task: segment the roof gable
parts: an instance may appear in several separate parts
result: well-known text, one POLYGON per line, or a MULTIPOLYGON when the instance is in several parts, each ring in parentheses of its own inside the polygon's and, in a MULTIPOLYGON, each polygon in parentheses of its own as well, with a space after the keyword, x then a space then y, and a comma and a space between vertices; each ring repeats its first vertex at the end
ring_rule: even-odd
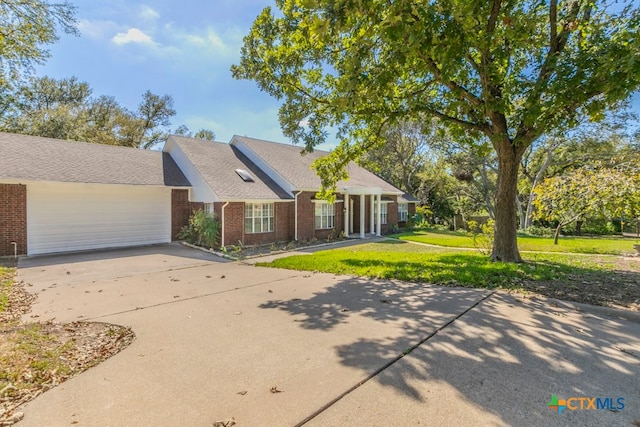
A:
POLYGON ((0 132, 0 179, 10 179, 38 181, 139 185, 189 186, 190 184, 170 156, 158 151, 75 141, 70 141, 0 132))
POLYGON ((285 191, 272 179, 237 148, 226 143, 202 140, 174 135, 170 137, 173 143, 177 145, 215 193, 222 200, 251 200, 292 199, 291 195, 285 191), (246 171, 252 177, 253 181, 243 179, 236 170, 246 171))
MULTIPOLYGON (((249 137, 235 135, 232 140, 231 144, 236 146, 242 150, 248 149, 263 161, 296 189, 313 190, 319 191, 321 187, 321 181, 312 167, 314 161, 329 154, 328 152, 317 150, 310 153, 303 153, 299 146, 266 141, 249 137)), ((350 179, 336 183, 338 190, 353 187, 378 187, 387 193, 402 194, 403 192, 394 186, 353 162, 348 163, 347 170, 350 179)))

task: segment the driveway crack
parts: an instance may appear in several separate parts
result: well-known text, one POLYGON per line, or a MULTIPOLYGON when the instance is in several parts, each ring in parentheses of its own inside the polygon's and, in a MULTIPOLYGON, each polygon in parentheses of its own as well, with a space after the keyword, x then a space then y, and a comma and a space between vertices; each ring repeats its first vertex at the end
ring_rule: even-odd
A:
POLYGON ((372 373, 324 405, 319 409, 295 425, 295 427, 303 426, 313 419, 327 410, 335 404, 354 391, 392 366, 406 356, 410 354, 425 343, 459 319, 485 301, 494 295, 497 291, 493 291, 480 299, 463 311, 436 329, 430 334, 389 361, 372 373))
POLYGON ((133 312, 166 305, 179 303, 185 301, 194 300, 211 296, 218 295, 266 285, 283 281, 298 277, 298 275, 292 275, 286 277, 245 286, 222 290, 199 295, 166 301, 146 306, 140 307, 141 306, 117 312, 105 314, 99 316, 84 318, 83 321, 95 320, 117 315, 133 312))

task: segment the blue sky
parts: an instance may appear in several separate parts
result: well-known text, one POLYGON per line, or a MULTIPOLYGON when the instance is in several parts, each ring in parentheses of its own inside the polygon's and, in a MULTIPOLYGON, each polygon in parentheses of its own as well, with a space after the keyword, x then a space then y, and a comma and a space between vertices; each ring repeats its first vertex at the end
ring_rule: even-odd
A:
MULTIPOLYGON (((74 76, 89 83, 96 95, 114 96, 118 102, 130 109, 135 109, 146 89, 160 95, 168 94, 172 96, 177 114, 172 121, 172 129, 184 124, 194 131, 204 128, 214 130, 218 141, 229 141, 234 134, 244 135, 273 141, 288 142, 281 132, 277 116, 279 101, 260 91, 253 81, 239 81, 231 78, 230 65, 238 63, 243 38, 249 31, 251 24, 264 7, 274 5, 272 0, 158 0, 143 2, 128 0, 69 0, 78 7, 77 16, 81 37, 62 35, 61 40, 50 48, 51 57, 44 66, 37 68, 36 74, 59 78, 74 76)), ((637 93, 634 98, 634 110, 639 111, 640 98, 637 93)), ((330 149, 336 140, 332 139, 318 149, 330 149)))
MULTIPOLYGON (((242 39, 248 32, 254 20, 265 7, 274 4, 268 0, 184 0, 180 1, 160 0, 145 2, 118 0, 71 0, 77 7, 78 26, 81 37, 62 35, 60 41, 51 47, 51 57, 44 66, 37 68, 36 74, 59 78, 74 76, 89 83, 96 95, 114 96, 123 106, 134 109, 140 101, 142 93, 148 89, 157 94, 172 96, 177 114, 172 120, 172 129, 183 123, 193 131, 205 128, 213 130, 218 141, 228 141, 236 134, 283 142, 289 141, 281 132, 277 116, 279 101, 260 91, 253 81, 241 81, 231 78, 230 65, 239 62, 242 39)), ((330 149, 330 143, 317 148, 330 149)))

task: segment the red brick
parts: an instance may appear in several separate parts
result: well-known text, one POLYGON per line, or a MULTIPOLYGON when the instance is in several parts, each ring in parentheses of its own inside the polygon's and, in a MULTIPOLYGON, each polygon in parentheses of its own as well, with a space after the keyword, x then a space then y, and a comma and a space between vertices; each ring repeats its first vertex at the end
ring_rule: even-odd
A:
POLYGON ((14 254, 14 247, 12 242, 17 242, 17 254, 22 255, 27 253, 27 204, 26 202, 27 190, 26 186, 21 184, 0 184, 0 256, 9 256, 14 254))

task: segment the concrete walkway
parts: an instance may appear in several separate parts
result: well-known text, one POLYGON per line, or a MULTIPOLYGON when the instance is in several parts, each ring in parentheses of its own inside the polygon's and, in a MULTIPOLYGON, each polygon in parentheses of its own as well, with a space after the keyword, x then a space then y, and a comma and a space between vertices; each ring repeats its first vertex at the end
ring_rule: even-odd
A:
POLYGON ((19 278, 33 285, 40 297, 31 314, 60 321, 95 320, 131 326, 138 336, 131 346, 116 356, 44 394, 26 405, 23 426, 67 426, 73 423, 86 426, 171 425, 206 426, 233 417, 238 426, 347 425, 377 426, 438 425, 629 425, 640 417, 640 321, 633 314, 560 304, 546 299, 526 299, 502 293, 263 268, 239 263, 222 262, 217 258, 184 247, 164 246, 95 255, 25 259, 19 265, 19 278), (559 397, 623 398, 623 410, 566 410, 559 414, 546 407, 553 393, 559 397))

